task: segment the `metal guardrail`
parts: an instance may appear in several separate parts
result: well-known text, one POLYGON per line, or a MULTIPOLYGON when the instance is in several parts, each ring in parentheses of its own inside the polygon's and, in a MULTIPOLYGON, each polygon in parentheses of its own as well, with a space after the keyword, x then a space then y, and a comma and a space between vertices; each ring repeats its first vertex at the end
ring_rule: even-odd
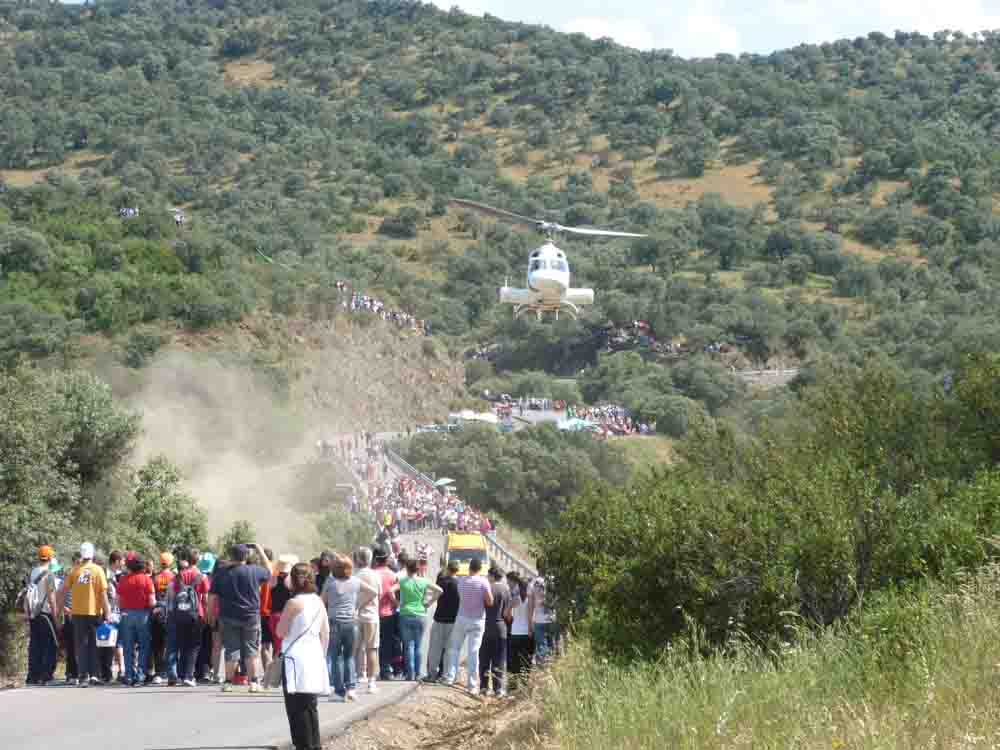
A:
MULTIPOLYGON (((491 560, 496 562, 507 571, 514 570, 523 576, 533 578, 537 576, 537 570, 532 566, 522 560, 512 553, 497 541, 489 536, 485 536, 491 560)), ((390 448, 386 447, 385 451, 386 457, 402 471, 433 486, 435 481, 411 465, 390 448)))

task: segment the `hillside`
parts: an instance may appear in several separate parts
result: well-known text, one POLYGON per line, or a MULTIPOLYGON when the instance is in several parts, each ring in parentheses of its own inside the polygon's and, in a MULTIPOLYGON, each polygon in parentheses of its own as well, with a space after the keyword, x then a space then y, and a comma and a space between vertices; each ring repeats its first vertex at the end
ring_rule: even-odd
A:
POLYGON ((378 295, 466 345, 494 344, 497 367, 566 373, 593 366, 608 340, 604 325, 648 321, 658 340, 682 347, 685 356, 659 359, 649 372, 615 365, 622 377, 592 390, 592 396, 617 399, 654 418, 694 400, 716 415, 744 402, 743 390, 724 376, 727 366, 790 365, 888 355, 924 385, 937 381, 965 352, 1000 347, 996 202, 1000 170, 994 139, 1000 38, 954 34, 882 34, 779 52, 689 61, 488 17, 481 19, 412 2, 325 1, 297 3, 112 2, 95 6, 0 6, 0 349, 6 357, 59 353, 82 332, 125 338, 139 325, 205 328, 266 312, 293 319, 328 320, 340 300, 335 282, 378 295), (577 283, 597 288, 598 304, 580 323, 516 323, 495 302, 495 289, 506 275, 517 279, 534 238, 445 208, 456 194, 575 224, 613 225, 652 233, 651 239, 628 244, 566 241, 577 283), (736 358, 702 353, 721 342, 736 358), (185 211, 185 226, 175 226, 169 208, 185 211), (138 217, 120 219, 121 208, 139 208, 138 217))

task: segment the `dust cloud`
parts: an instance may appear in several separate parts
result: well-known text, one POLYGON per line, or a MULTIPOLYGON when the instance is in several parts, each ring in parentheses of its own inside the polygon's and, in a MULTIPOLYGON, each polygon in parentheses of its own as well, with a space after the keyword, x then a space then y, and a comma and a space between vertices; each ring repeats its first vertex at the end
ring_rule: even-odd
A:
POLYGON ((298 553, 309 552, 315 536, 307 514, 322 510, 344 496, 337 486, 352 481, 348 471, 339 465, 309 463, 316 456, 316 441, 362 431, 393 431, 445 416, 451 401, 464 392, 464 366, 444 355, 425 338, 400 336, 383 326, 352 326, 330 323, 303 324, 295 329, 276 324, 270 328, 257 321, 244 325, 207 347, 203 339, 184 338, 157 354, 151 363, 137 372, 109 362, 95 363, 120 398, 141 413, 143 429, 133 460, 136 465, 162 453, 184 472, 186 487, 208 512, 210 537, 216 539, 237 519, 252 521, 266 545, 298 553), (280 350, 282 366, 261 365, 257 357, 271 358, 280 350))
POLYGON ((307 413, 291 404, 281 404, 272 385, 245 365, 224 362, 211 356, 172 351, 160 357, 142 373, 142 383, 129 401, 143 416, 143 431, 133 460, 139 465, 155 455, 165 455, 183 471, 186 487, 207 511, 211 539, 218 537, 238 518, 252 522, 264 543, 277 549, 302 551, 312 537, 305 511, 318 511, 316 497, 326 495, 332 504, 336 498, 336 484, 350 481, 343 470, 318 471, 309 463, 315 456, 315 441, 359 428, 355 425, 335 422, 320 410, 307 413))

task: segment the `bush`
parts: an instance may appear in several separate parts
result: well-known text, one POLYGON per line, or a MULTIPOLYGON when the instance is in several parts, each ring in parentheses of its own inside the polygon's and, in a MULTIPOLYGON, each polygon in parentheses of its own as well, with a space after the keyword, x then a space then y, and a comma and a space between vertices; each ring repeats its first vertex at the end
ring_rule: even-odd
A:
MULTIPOLYGON (((898 373, 872 364, 861 372, 839 371, 805 392, 795 413, 787 417, 780 433, 769 428, 755 441, 738 441, 725 425, 702 424, 682 450, 687 462, 621 491, 592 487, 577 498, 541 540, 545 563, 556 576, 562 605, 571 619, 579 619, 597 648, 608 653, 653 655, 694 624, 711 644, 723 644, 738 632, 755 639, 788 638, 793 618, 824 626, 845 618, 866 595, 933 577, 949 579, 988 560, 992 553, 984 539, 1000 534, 1000 469, 991 468, 990 447, 981 441, 982 430, 1000 410, 970 410, 962 400, 919 396, 904 386, 898 373)), ((985 383, 989 362, 969 363, 960 375, 962 383, 985 383)))

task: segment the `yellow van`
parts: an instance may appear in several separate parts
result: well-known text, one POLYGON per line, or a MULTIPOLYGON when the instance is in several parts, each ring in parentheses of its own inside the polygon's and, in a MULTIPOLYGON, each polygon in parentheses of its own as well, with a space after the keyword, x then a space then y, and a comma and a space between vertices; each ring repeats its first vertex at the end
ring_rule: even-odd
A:
POLYGON ((444 558, 445 565, 453 560, 457 560, 459 564, 459 570, 458 575, 465 576, 469 575, 469 564, 472 559, 479 559, 482 563, 482 573, 486 572, 489 567, 489 561, 486 540, 481 533, 473 533, 453 532, 448 534, 444 558))

